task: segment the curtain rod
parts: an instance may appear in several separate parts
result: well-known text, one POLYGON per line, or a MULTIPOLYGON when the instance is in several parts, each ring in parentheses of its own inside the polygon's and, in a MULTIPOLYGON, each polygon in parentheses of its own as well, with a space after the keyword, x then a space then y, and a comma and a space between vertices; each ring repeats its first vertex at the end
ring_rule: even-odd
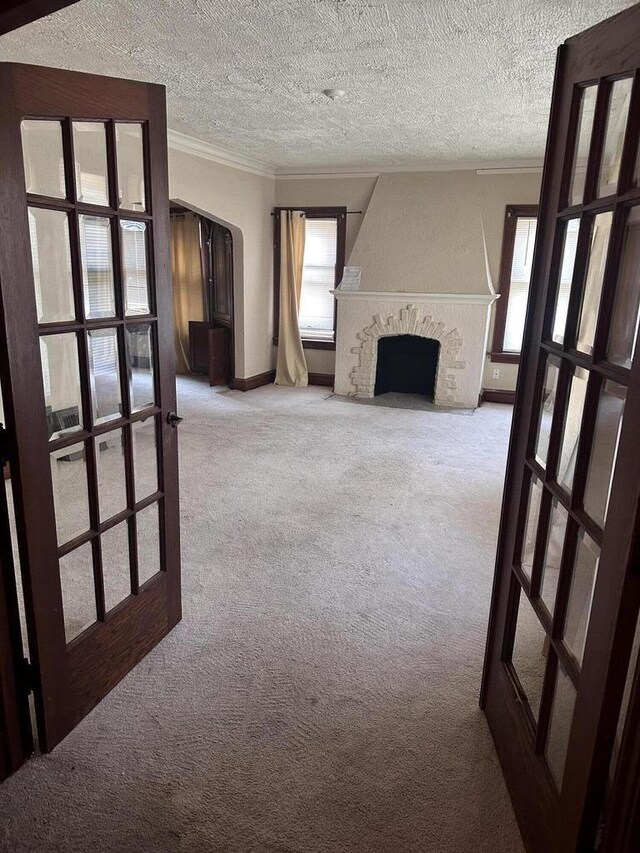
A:
MULTIPOLYGON (((294 211, 301 210, 301 208, 297 207, 281 207, 277 210, 282 211, 294 211)), ((346 215, 362 215, 363 211, 359 210, 354 211, 346 211, 346 215)), ((276 214, 275 212, 271 212, 270 216, 275 216, 276 214)), ((333 217, 328 217, 331 218, 333 217)))

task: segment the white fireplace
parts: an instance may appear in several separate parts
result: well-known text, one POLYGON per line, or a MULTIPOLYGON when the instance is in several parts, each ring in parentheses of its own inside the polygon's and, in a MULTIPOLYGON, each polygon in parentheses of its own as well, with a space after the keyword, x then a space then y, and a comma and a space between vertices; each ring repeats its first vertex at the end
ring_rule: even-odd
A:
POLYGON ((349 291, 334 290, 334 295, 338 301, 336 343, 335 394, 368 398, 375 396, 378 340, 383 337, 406 335, 428 338, 439 342, 439 354, 435 380, 434 403, 441 406, 473 408, 478 404, 486 349, 491 304, 498 298, 498 294, 455 294, 349 291))

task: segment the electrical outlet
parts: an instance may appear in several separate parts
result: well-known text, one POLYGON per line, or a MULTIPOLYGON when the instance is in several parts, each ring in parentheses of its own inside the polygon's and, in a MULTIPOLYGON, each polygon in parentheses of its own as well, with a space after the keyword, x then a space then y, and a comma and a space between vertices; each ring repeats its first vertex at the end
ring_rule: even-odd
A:
POLYGON ((494 368, 492 372, 492 378, 495 379, 499 379, 500 377, 500 369, 498 368, 494 368))

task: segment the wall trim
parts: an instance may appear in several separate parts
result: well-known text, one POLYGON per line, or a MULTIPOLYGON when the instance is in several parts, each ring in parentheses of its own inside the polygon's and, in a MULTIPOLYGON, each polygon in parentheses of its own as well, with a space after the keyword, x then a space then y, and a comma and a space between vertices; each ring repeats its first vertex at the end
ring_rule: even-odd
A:
POLYGON ((275 379, 275 370, 271 370, 264 373, 245 378, 234 378, 230 384, 230 389, 246 392, 268 384, 272 384, 275 379))
POLYGON ((314 167, 278 168, 272 164, 249 156, 237 153, 181 132, 168 129, 168 144, 169 148, 206 159, 228 167, 270 178, 277 180, 324 179, 328 177, 344 178, 378 178, 381 174, 402 173, 459 171, 474 171, 479 175, 522 174, 542 173, 542 160, 535 159, 523 160, 512 159, 489 161, 447 161, 418 164, 410 163, 382 166, 314 167))
POLYGON ((325 171, 315 170, 308 172, 299 170, 294 172, 280 172, 276 171, 275 178, 278 180, 323 180, 332 177, 343 179, 356 178, 378 178, 380 175, 380 171, 372 171, 368 170, 356 171, 343 171, 329 168, 325 171))
POLYGON ((388 166, 339 167, 306 167, 276 169, 275 180, 318 179, 330 177, 351 178, 378 177, 382 174, 454 171, 474 171, 478 174, 499 174, 542 173, 543 159, 529 159, 525 160, 508 159, 489 161, 445 161, 419 164, 407 163, 388 166))
POLYGON ((247 156, 235 153, 182 133, 169 129, 167 135, 169 148, 208 160, 212 161, 224 166, 270 178, 275 178, 275 167, 269 164, 247 156))
POLYGON ((308 375, 308 381, 309 385, 324 386, 333 388, 335 381, 335 375, 326 373, 314 373, 310 372, 308 375))
POLYGON ((490 305, 499 298, 499 294, 449 293, 388 291, 343 291, 338 288, 331 291, 337 300, 350 299, 363 300, 375 302, 385 301, 400 302, 407 300, 414 300, 424 303, 465 303, 490 305))
POLYGON ((482 390, 479 401, 479 406, 484 402, 502 403, 514 405, 515 401, 516 392, 511 390, 489 389, 484 389, 482 390))
POLYGON ((539 165, 525 166, 504 167, 480 168, 476 170, 476 174, 481 176, 486 175, 522 174, 541 174, 543 169, 542 161, 539 165))

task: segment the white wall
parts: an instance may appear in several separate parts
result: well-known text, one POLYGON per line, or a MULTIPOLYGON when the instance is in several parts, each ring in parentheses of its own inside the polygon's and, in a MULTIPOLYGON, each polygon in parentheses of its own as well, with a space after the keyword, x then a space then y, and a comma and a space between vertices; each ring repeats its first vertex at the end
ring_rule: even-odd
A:
POLYGON ((362 215, 352 214, 347 217, 346 240, 346 259, 348 260, 360 229, 378 178, 374 176, 364 177, 350 178, 331 177, 315 178, 276 178, 275 198, 277 206, 346 206, 349 211, 363 211, 362 215))
POLYGON ((242 232, 242 239, 234 244, 234 286, 236 349, 236 377, 242 378, 264 373, 272 368, 273 281, 272 276, 272 225, 271 214, 275 199, 275 182, 273 178, 222 165, 209 159, 169 147, 169 193, 171 198, 192 206, 199 211, 236 227, 242 232))
POLYGON ((489 293, 485 268, 479 196, 475 172, 471 171, 382 174, 379 178, 351 256, 351 264, 362 268, 361 290, 382 291, 489 293))

